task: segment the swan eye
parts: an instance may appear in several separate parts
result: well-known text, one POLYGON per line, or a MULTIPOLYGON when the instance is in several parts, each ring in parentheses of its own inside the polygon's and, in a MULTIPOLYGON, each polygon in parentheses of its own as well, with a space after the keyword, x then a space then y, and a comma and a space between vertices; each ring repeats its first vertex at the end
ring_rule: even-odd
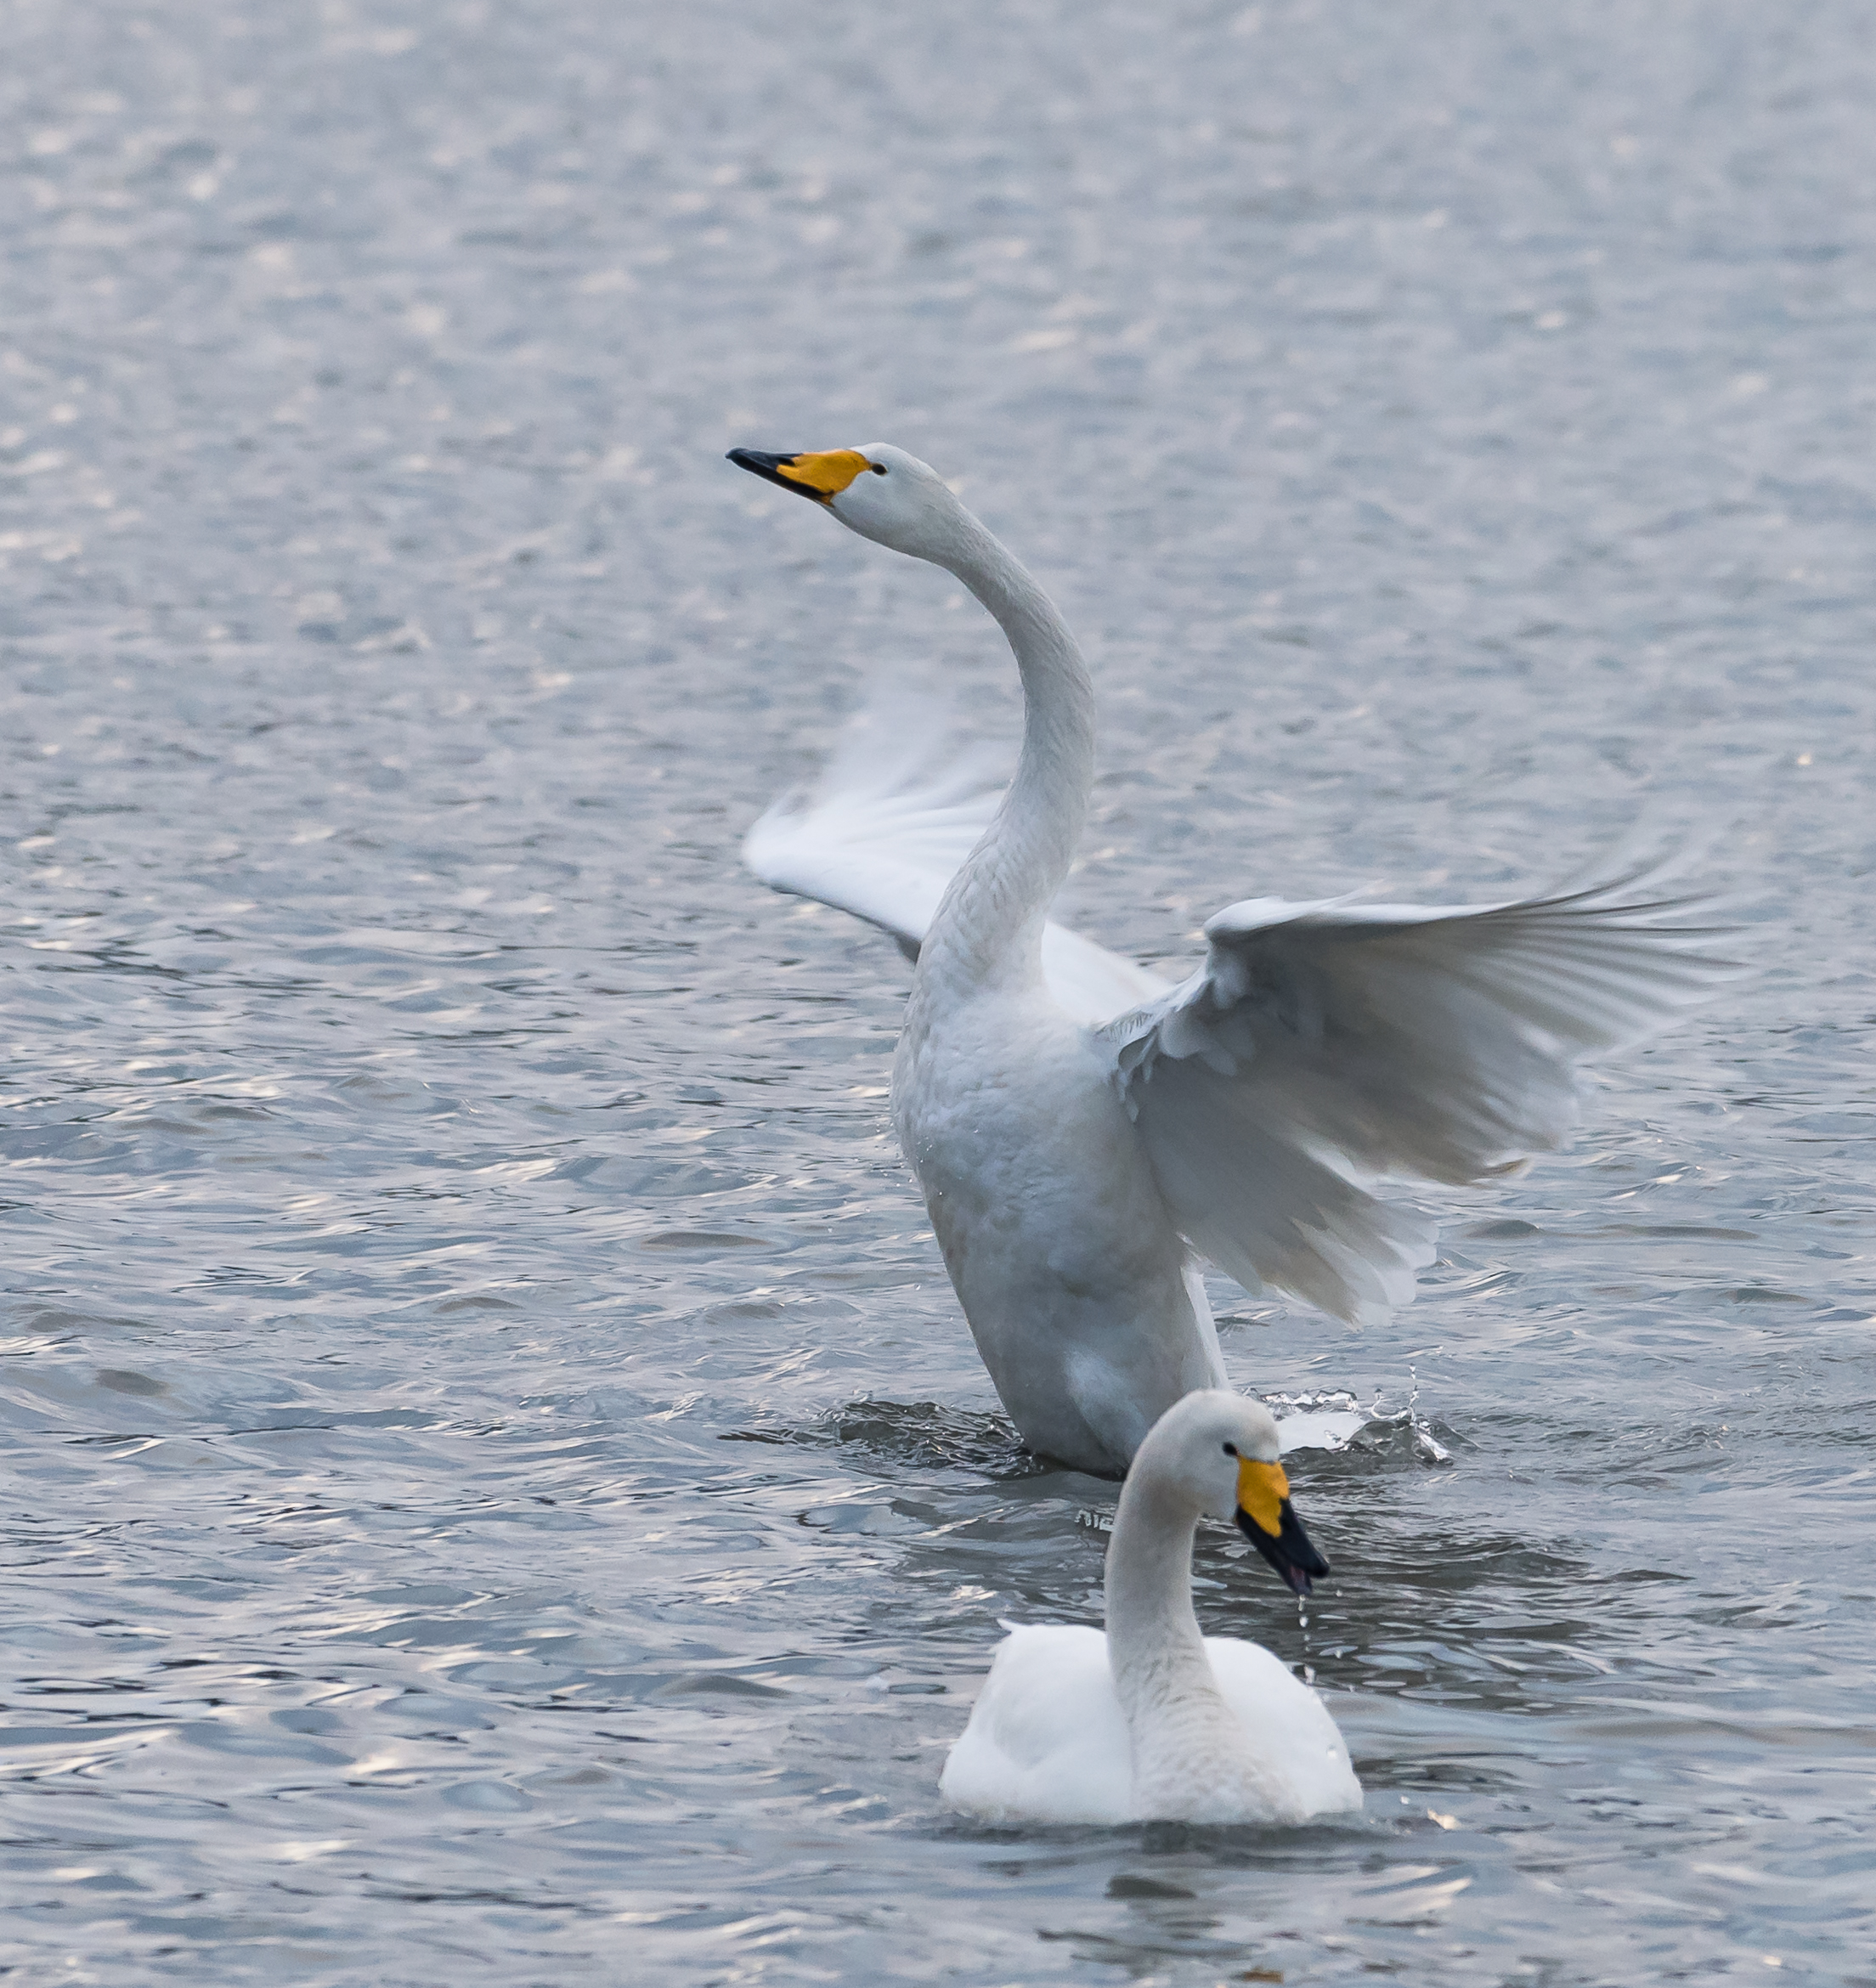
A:
POLYGON ((1223 1453, 1230 1456, 1236 1456, 1238 1453, 1235 1445, 1229 1441, 1222 1444, 1223 1453))
POLYGON ((873 473, 884 476, 888 473, 887 465, 875 463, 869 465, 873 473))

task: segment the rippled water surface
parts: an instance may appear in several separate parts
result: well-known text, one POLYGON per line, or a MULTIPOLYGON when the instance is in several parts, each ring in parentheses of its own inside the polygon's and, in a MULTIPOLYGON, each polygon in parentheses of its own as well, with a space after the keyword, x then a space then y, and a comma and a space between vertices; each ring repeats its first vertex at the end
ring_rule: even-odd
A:
POLYGON ((1871 974, 1876 625, 1876 49, 1862 7, 1314 5, 619 6, 21 1, 0 14, 0 1018, 8 1650, 4 1945, 22 1981, 402 1984, 1029 1983, 1876 1981, 1871 974), (1035 568, 1084 636, 1105 712, 1103 785, 1066 913, 1112 945, 1176 961, 1218 903, 1376 884, 1443 898, 1555 878, 1642 822, 1747 893, 1764 969, 1669 1036, 1596 1074, 1577 1149, 1452 1207, 1440 1262, 1393 1327, 1361 1335, 1217 1283, 1234 1377, 1264 1393, 1347 1390, 1384 1411, 1344 1449, 1292 1456, 1299 1503, 1338 1568, 1309 1618, 1220 1531, 1201 1542, 1203 1618, 1314 1668, 1370 1791, 1359 1824, 1304 1831, 991 1831, 946 1816, 934 1784, 1004 1618, 1097 1620, 1105 1486, 1024 1458, 977 1364, 884 1116, 904 963, 864 928, 761 891, 736 859, 755 811, 822 751, 873 669, 949 680, 985 737, 1014 725, 1007 656, 958 590, 736 473, 721 450, 883 439, 930 457, 1035 568))

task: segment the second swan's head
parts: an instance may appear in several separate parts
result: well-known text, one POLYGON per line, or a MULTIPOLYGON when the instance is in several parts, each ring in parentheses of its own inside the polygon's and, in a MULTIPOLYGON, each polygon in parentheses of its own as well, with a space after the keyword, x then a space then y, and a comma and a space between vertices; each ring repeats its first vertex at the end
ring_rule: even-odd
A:
POLYGON ((1233 1519, 1275 1572, 1298 1595, 1309 1593, 1313 1579, 1330 1574, 1330 1566, 1309 1540, 1292 1509, 1276 1422, 1263 1403, 1226 1391, 1202 1390, 1187 1395, 1163 1414, 1140 1446, 1128 1475, 1186 1491, 1200 1509, 1216 1517, 1233 1519))
POLYGON ((955 540, 968 514, 937 473, 923 461, 890 445, 876 443, 856 448, 780 455, 742 449, 730 450, 728 460, 775 484, 817 502, 858 534, 913 556, 939 560, 955 540))

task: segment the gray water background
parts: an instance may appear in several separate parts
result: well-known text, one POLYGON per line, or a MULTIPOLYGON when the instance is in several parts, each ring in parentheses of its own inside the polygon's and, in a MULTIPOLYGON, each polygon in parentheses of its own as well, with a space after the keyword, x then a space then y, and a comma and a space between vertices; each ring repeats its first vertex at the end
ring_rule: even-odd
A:
POLYGON ((1078 5, 67 4, 22 0, 0 15, 0 1002, 7 1510, 4 1942, 11 1980, 83 1983, 1538 1983, 1876 1981, 1869 912, 1876 589, 1876 37, 1859 5, 1078 5), (1373 884, 1448 898, 1551 879, 1644 822, 1755 899, 1761 976, 1596 1077, 1579 1145, 1453 1211, 1417 1305, 1365 1335, 1215 1284, 1240 1386, 1418 1400, 1445 1465, 1398 1420, 1294 1464, 1297 1502, 1338 1567, 1309 1619, 1220 1533, 1201 1545, 1202 1616, 1314 1668, 1370 1790, 1365 1821, 1308 1831, 990 1831, 944 1814, 934 1783, 1004 1618, 1098 1620, 1102 1486, 1024 1460, 975 1360, 884 1113, 905 966, 863 927, 762 892, 737 867, 742 830, 826 746, 870 670, 942 674, 987 737, 1014 726, 1007 656, 958 590, 736 473, 720 451, 877 440, 934 460, 1045 581, 1082 636, 1103 703, 1103 783, 1068 912, 1108 943, 1170 963, 1228 899, 1373 884))

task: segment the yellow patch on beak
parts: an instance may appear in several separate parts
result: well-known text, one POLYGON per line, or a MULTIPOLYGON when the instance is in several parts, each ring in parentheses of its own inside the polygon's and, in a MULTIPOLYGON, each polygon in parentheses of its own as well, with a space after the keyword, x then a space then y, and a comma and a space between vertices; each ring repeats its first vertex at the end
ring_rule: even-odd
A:
POLYGON ((1286 1476, 1280 1465, 1245 1459, 1240 1460, 1237 1494, 1238 1507, 1267 1535, 1275 1539, 1281 1530, 1281 1506, 1290 1495, 1286 1476))
POLYGON ((824 502, 845 490, 859 475, 873 467, 868 460, 856 450, 841 449, 833 451, 801 454, 777 461, 776 476, 813 493, 824 502))

